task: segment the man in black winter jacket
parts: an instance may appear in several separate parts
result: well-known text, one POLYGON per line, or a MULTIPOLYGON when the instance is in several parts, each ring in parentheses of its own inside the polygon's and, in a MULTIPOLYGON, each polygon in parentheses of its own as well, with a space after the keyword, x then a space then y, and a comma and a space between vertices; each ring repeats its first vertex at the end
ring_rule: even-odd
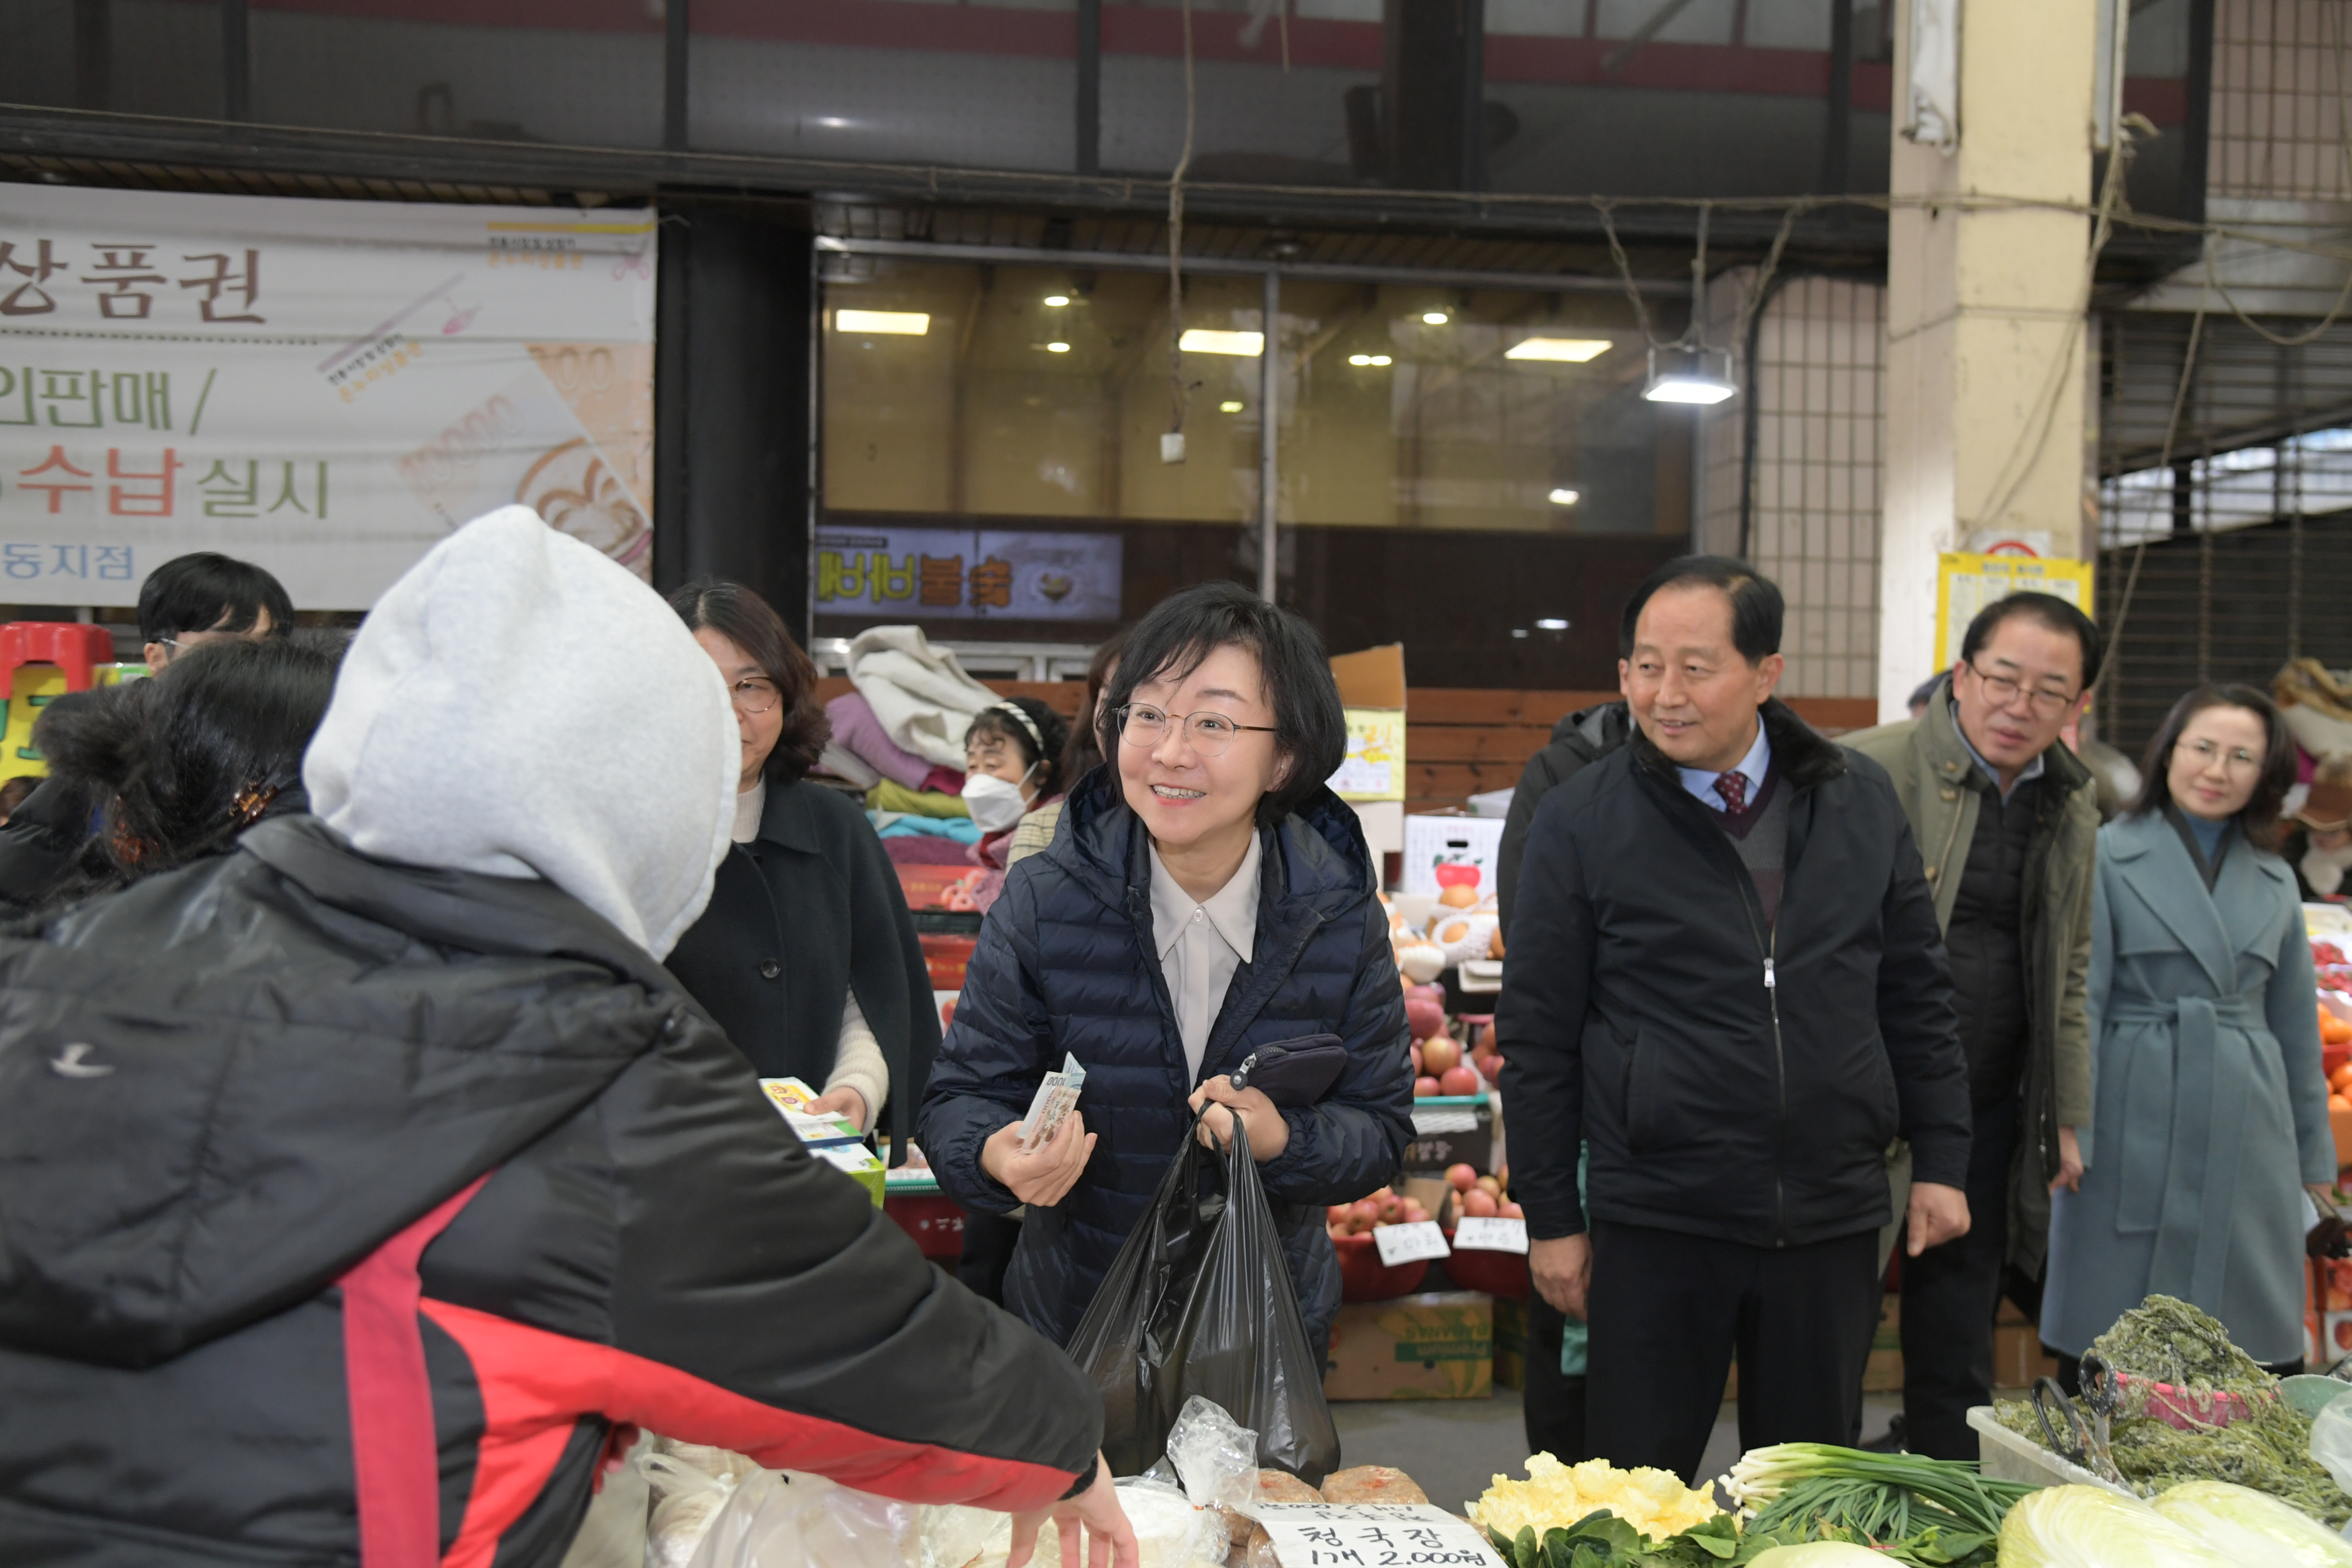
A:
POLYGON ((1498 1022, 1516 1194, 1528 1209, 1534 1280, 1546 1300, 1591 1326, 1588 1448, 1621 1465, 1654 1465, 1695 1480, 1734 1351, 1740 1360, 1742 1446, 1789 1440, 1845 1441, 1874 1289, 1875 1229, 1888 1218, 1882 1151, 1899 1132, 1915 1150, 1908 1244, 1913 1253, 1965 1231, 1969 1099, 1938 924, 1906 821, 1883 769, 1822 739, 1770 695, 1781 670, 1780 592, 1742 562, 1688 556, 1664 565, 1633 594, 1622 626, 1621 682, 1635 728, 1624 747, 1585 768, 1538 806, 1518 881, 1498 1022), (1579 1142, 1589 1146, 1588 1202, 1577 1191, 1579 1142))

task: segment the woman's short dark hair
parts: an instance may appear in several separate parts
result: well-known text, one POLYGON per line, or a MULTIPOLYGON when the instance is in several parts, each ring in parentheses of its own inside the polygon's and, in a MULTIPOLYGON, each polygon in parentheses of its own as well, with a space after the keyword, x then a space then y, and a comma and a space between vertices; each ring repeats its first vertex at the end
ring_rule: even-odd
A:
POLYGON ((1129 703, 1138 686, 1159 680, 1182 681, 1218 648, 1234 646, 1250 652, 1260 665, 1265 700, 1273 713, 1276 751, 1290 763, 1286 777, 1260 801, 1257 815, 1261 825, 1279 821, 1319 793, 1345 758, 1346 719, 1321 637, 1303 617, 1264 600, 1238 584, 1217 581, 1178 591, 1160 602, 1132 628, 1111 687, 1097 742, 1106 756, 1111 756, 1119 726, 1118 712, 1129 703))
POLYGON ((1731 603, 1734 647, 1750 666, 1780 651, 1785 615, 1784 598, 1777 585, 1745 561, 1726 556, 1694 554, 1674 558, 1656 569, 1633 591, 1621 617, 1620 657, 1630 660, 1634 648, 1638 621, 1648 602, 1659 592, 1670 587, 1696 584, 1713 587, 1724 592, 1731 603))
POLYGON ((1084 681, 1076 721, 1071 725, 1062 761, 1061 776, 1066 790, 1106 760, 1101 736, 1094 721, 1097 709, 1126 647, 1131 628, 1122 628, 1094 649, 1084 681))
POLYGON ((1040 799, 1065 793, 1067 779, 1061 763, 1069 743, 1071 726, 1040 699, 1017 694, 975 714, 963 739, 967 751, 976 739, 986 736, 1002 738, 1016 749, 1025 768, 1036 769, 1033 782, 1040 799), (1005 709, 1008 705, 1028 720, 1027 725, 1005 709))
POLYGON ((2280 814, 2284 795, 2294 782, 2296 771, 2295 743, 2274 703, 2265 692, 2243 684, 2206 684, 2188 692, 2174 705, 2142 756, 2140 790, 2126 808, 2126 816, 2139 816, 2173 804, 2168 783, 2170 755, 2189 722, 2200 712, 2220 706, 2245 709, 2262 721, 2266 736, 2264 755, 2255 789, 2239 816, 2240 826, 2249 841, 2264 849, 2275 849, 2281 837, 2280 814))
POLYGON ((285 636, 292 629, 295 613, 286 590, 273 574, 257 565, 210 551, 176 556, 157 567, 146 579, 140 595, 137 613, 143 642, 168 642, 184 632, 215 630, 239 634, 252 630, 265 609, 269 616, 269 636, 285 636))
POLYGON ((2102 666, 2104 643, 2096 626, 2078 607, 2055 595, 2038 592, 2021 592, 2000 598, 1978 612, 1965 630, 1960 654, 1962 661, 1971 662, 2003 621, 2021 616, 2040 623, 2048 630, 2075 637, 2081 653, 2082 676, 2078 691, 2094 686, 2102 666))
POLYGON ((88 781, 105 802, 103 826, 95 846, 105 866, 85 863, 89 891, 148 877, 218 851, 258 820, 307 807, 300 783, 303 756, 332 696, 338 660, 308 641, 230 639, 189 648, 154 678, 115 688, 97 701, 76 707, 36 738, 58 748, 51 762, 61 773, 88 781))
POLYGON ((778 615, 760 595, 739 583, 702 579, 675 590, 667 601, 690 630, 712 629, 741 648, 779 689, 784 713, 779 736, 762 768, 765 781, 780 786, 796 783, 816 764, 831 737, 830 721, 816 696, 817 669, 793 638, 778 615))

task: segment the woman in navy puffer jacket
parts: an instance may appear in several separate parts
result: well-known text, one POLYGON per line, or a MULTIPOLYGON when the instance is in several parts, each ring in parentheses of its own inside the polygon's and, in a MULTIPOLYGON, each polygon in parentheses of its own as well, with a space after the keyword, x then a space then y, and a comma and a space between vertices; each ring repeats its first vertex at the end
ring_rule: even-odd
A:
POLYGON ((1017 863, 984 927, 919 1113, 918 1137, 945 1193, 968 1208, 1001 1213, 1026 1204, 1027 1219, 1004 1286, 1004 1305, 1053 1340, 1066 1342, 1204 1102, 1203 1134, 1228 1135, 1237 1111, 1283 1237, 1292 1279, 1311 1337, 1324 1343, 1340 1297, 1322 1208, 1360 1197, 1392 1179, 1411 1133, 1412 1079, 1401 987, 1358 818, 1322 784, 1344 754, 1344 718, 1319 638, 1303 621, 1234 584, 1216 582, 1171 595, 1136 626, 1102 716, 1106 761, 1074 789, 1051 847, 1017 863), (1316 1105, 1277 1110, 1257 1089, 1233 1089, 1229 1074, 1260 1046, 1336 1034, 1348 1050, 1340 1076, 1316 1105), (1021 1152, 1017 1130, 1041 1079, 1069 1053, 1088 1073, 1079 1109, 1041 1150, 1021 1152))

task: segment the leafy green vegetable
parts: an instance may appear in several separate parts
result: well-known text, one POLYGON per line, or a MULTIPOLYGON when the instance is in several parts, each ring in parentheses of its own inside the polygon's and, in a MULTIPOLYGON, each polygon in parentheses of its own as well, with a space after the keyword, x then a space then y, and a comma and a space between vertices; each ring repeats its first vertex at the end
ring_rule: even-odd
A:
POLYGON ((2095 1486, 2070 1485, 2036 1490, 2012 1507, 2000 1532, 2000 1568, 2253 1568, 2214 1551, 2146 1503, 2095 1486))
POLYGON ((2278 1563, 2281 1568, 2352 1568, 2352 1542, 2274 1498, 2229 1483, 2208 1481, 2179 1485, 2154 1500, 2156 1510, 2236 1563, 2278 1563))

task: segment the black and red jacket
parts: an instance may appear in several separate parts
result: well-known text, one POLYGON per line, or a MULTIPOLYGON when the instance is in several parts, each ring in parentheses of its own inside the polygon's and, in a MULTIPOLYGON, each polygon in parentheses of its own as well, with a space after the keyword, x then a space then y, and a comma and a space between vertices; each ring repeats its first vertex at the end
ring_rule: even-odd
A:
POLYGON ((654 960, 551 884, 388 865, 358 855, 311 817, 287 817, 250 830, 236 852, 140 885, 0 942, 0 1563, 411 1563, 488 1568, 558 1563, 584 1511, 600 1457, 633 1425, 902 1499, 1024 1510, 1063 1498, 1092 1468, 1102 1417, 1093 1389, 1061 1352, 928 1264, 854 1182, 809 1157, 761 1095, 750 1067, 654 960))

